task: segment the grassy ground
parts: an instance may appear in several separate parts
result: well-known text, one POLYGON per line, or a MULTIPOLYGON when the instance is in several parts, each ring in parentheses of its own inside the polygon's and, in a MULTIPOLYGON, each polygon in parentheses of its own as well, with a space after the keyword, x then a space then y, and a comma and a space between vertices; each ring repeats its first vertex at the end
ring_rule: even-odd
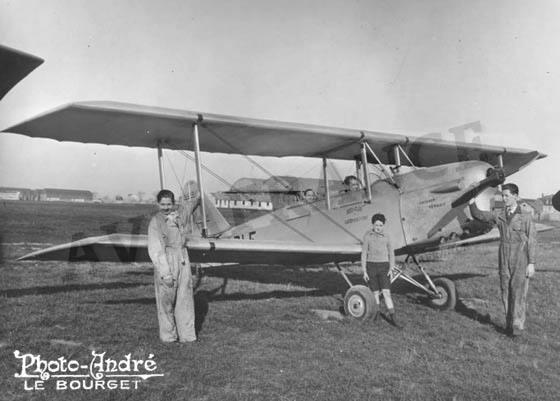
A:
MULTIPOLYGON (((360 323, 350 320, 321 320, 311 309, 339 310, 346 285, 333 268, 290 269, 275 267, 230 266, 208 270, 196 292, 197 318, 201 342, 187 345, 163 345, 158 340, 151 267, 147 264, 16 262, 12 259, 30 247, 23 242, 62 242, 72 235, 80 221, 93 213, 92 226, 79 229, 89 235, 101 225, 115 223, 121 232, 129 219, 148 212, 112 206, 65 208, 38 204, 20 208, 20 213, 1 213, 5 247, 4 260, 0 268, 0 399, 13 400, 42 399, 263 400, 557 400, 560 393, 560 298, 560 270, 556 258, 560 237, 558 229, 540 235, 538 271, 530 286, 527 335, 514 341, 500 332, 505 320, 499 300, 496 245, 487 245, 430 255, 424 264, 433 275, 454 279, 460 298, 455 311, 440 312, 426 307, 422 294, 402 283, 393 288, 398 317, 406 327, 395 331, 386 321, 360 323), (21 369, 12 352, 17 351, 39 354, 45 359, 64 357, 88 363, 92 349, 120 359, 127 353, 142 359, 153 353, 162 377, 153 377, 140 384, 138 390, 58 391, 24 391, 22 380, 12 376, 21 369), (28 216, 42 216, 40 227, 27 221, 28 216), (74 216, 66 221, 61 212, 74 216)), ((355 267, 349 267, 353 282, 360 281, 355 267)))

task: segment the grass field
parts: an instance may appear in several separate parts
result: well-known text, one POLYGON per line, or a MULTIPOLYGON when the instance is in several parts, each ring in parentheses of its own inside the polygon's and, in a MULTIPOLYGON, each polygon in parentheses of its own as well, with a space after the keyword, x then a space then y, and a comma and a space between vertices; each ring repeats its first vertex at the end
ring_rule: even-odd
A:
MULTIPOLYGON (((460 298, 455 311, 439 312, 426 306, 422 294, 401 282, 393 287, 397 313, 405 329, 397 330, 384 321, 322 320, 312 309, 339 310, 346 285, 333 268, 312 267, 299 269, 259 266, 234 266, 214 268, 203 277, 195 295, 200 343, 163 345, 158 339, 151 265, 142 264, 39 262, 15 262, 14 258, 47 243, 61 243, 77 237, 114 232, 143 232, 151 206, 113 205, 79 205, 7 202, 0 204, 2 251, 0 294, 0 400, 46 399, 179 400, 554 400, 560 399, 560 269, 557 259, 560 236, 558 229, 541 234, 536 278, 531 282, 526 336, 513 340, 501 333, 505 318, 499 301, 496 245, 485 245, 433 254, 423 263, 434 276, 445 276, 455 281, 460 298), (56 391, 47 382, 43 391, 25 391, 22 379, 13 377, 22 367, 13 355, 14 350, 41 355, 45 359, 64 357, 88 363, 93 349, 120 360, 127 353, 142 359, 153 353, 160 376, 141 382, 136 390, 56 391)), ((353 283, 360 280, 355 267, 349 266, 353 283)))

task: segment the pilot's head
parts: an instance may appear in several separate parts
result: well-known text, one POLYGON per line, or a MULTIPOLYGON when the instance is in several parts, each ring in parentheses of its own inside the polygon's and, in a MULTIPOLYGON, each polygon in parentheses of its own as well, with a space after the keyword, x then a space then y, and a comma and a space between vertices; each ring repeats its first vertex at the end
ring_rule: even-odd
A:
POLYGON ((316 199, 316 195, 312 188, 308 188, 310 189, 306 189, 303 193, 304 200, 308 203, 314 202, 316 199))
POLYGON ((505 206, 508 208, 514 207, 517 204, 519 192, 519 189, 517 185, 512 183, 508 183, 503 185, 502 186, 502 198, 505 206))
POLYGON ((386 221, 386 219, 384 215, 380 213, 378 213, 373 215, 371 220, 373 228, 373 231, 379 234, 382 234, 384 230, 384 226, 386 221))
POLYGON ((359 181, 356 176, 351 175, 347 176, 346 176, 343 182, 347 189, 347 191, 353 192, 354 191, 359 191, 361 186, 359 181))
POLYGON ((156 196, 158 205, 160 212, 167 215, 172 212, 175 204, 175 199, 174 195, 172 191, 165 189, 161 189, 156 196))

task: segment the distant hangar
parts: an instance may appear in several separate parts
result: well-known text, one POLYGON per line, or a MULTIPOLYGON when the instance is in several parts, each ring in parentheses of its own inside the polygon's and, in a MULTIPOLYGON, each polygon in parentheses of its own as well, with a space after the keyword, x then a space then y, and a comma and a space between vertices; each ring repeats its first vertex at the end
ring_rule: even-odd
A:
POLYGON ((0 187, 0 200, 16 200, 39 201, 55 201, 78 202, 93 202, 93 192, 85 190, 65 189, 50 188, 40 189, 34 189, 7 187, 0 187))

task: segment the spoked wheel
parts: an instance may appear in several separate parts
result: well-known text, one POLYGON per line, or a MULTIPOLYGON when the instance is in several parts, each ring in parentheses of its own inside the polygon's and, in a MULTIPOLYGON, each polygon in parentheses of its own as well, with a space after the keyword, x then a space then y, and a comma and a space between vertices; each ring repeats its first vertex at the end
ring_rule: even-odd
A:
POLYGON ((438 297, 432 296, 429 302, 431 306, 436 309, 443 310, 450 310, 455 308, 456 304, 456 291, 454 283, 450 280, 445 278, 440 278, 433 280, 433 282, 439 295, 438 297))
POLYGON ((352 286, 346 293, 344 300, 344 309, 346 315, 360 321, 366 320, 372 316, 377 310, 377 306, 374 300, 373 294, 368 287, 361 285, 352 286))

